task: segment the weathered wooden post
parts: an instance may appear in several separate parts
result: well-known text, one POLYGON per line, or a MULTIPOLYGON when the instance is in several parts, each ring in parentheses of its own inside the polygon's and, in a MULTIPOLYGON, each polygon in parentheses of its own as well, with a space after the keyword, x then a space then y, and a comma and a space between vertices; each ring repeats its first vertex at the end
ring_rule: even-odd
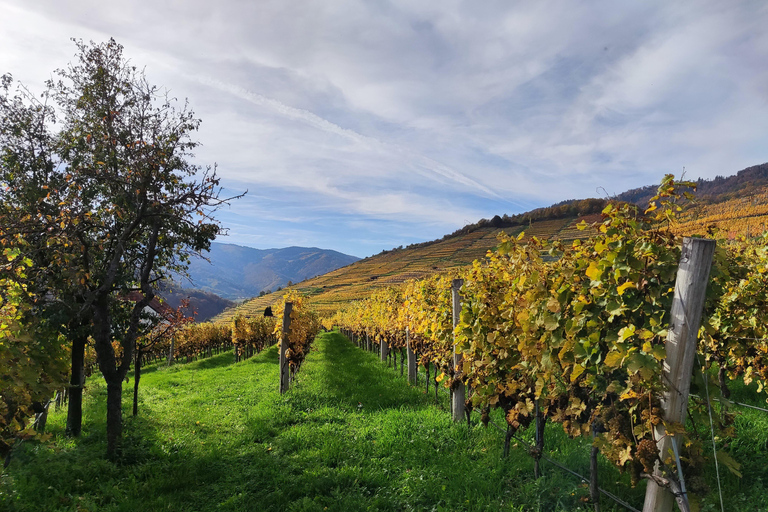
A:
POLYGON ((535 444, 534 473, 536 478, 540 478, 542 475, 540 460, 543 454, 544 446, 545 423, 543 414, 541 410, 538 398, 534 403, 535 407, 535 444))
MULTIPOLYGON (((459 383, 454 385, 452 396, 452 417, 455 422, 459 422, 464 421, 465 411, 465 387, 463 383, 459 383)), ((454 331, 459 322, 461 310, 461 298, 459 294, 460 289, 463 284, 463 279, 454 279, 452 283, 452 309, 453 323, 454 331)), ((455 373, 460 373, 461 369, 461 356, 457 352, 455 341, 455 332, 454 334, 453 361, 453 366, 455 373)))
MULTIPOLYGON (((599 448, 592 445, 590 455, 590 480, 589 485, 590 499, 593 505, 595 512, 601 512, 598 476, 598 458, 599 448)), ((597 424, 593 423, 592 428, 592 435, 593 443, 597 433, 597 424)))
POLYGON ((411 345, 409 330, 410 329, 406 328, 406 339, 407 355, 408 381, 413 384, 417 384, 417 371, 416 356, 411 345))
POLYGON ((286 355, 286 352, 289 347, 289 337, 292 307, 293 306, 292 302, 286 302, 284 311, 281 341, 279 351, 280 378, 279 383, 279 391, 281 394, 287 391, 289 384, 289 367, 286 355))
POLYGON ((173 364, 174 360, 175 340, 175 336, 171 336, 170 344, 170 348, 167 360, 167 364, 169 365, 173 364))
MULTIPOLYGON (((666 347, 666 358, 664 362, 662 378, 668 389, 662 400, 662 409, 665 422, 685 423, 692 370, 697 350, 697 339, 713 255, 716 244, 714 240, 694 238, 684 238, 676 280, 666 347)), ((649 480, 646 493, 643 512, 671 512, 675 498, 668 486, 659 484, 665 481, 657 463, 654 473, 649 480)), ((668 457, 679 444, 675 436, 667 434, 661 422, 654 429, 661 460, 668 457)), ((687 496, 679 495, 676 499, 682 510, 688 510, 687 496)))
POLYGON ((381 341, 380 342, 380 357, 382 362, 387 362, 387 357, 389 353, 388 348, 388 346, 386 340, 382 337, 381 341))

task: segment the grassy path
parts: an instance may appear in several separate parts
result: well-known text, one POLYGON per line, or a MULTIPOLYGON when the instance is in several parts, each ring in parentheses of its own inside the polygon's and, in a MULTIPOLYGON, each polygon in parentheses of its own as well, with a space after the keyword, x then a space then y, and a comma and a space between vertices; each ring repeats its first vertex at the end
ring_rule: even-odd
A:
MULTIPOLYGON (((199 362, 167 368, 150 368, 143 377, 138 419, 126 419, 126 449, 119 465, 104 459, 104 388, 97 376, 90 378, 83 437, 75 442, 62 437, 65 413, 55 413, 48 421, 55 440, 48 446, 30 445, 21 451, 0 482, 0 510, 19 511, 239 511, 262 510, 288 511, 359 510, 593 510, 583 499, 588 491, 576 481, 545 465, 546 477, 534 481, 531 461, 521 448, 513 449, 510 458, 501 460, 502 439, 496 430, 452 424, 445 403, 435 404, 434 394, 407 385, 396 370, 386 368, 374 355, 359 350, 337 333, 320 334, 292 389, 282 397, 277 392, 277 353, 275 347, 236 365, 230 352, 199 362)), ((588 470, 587 445, 566 440, 556 427, 548 430, 547 451, 584 475, 588 470)), ((640 507, 643 489, 628 489, 626 478, 607 466, 601 469, 601 484, 640 507)), ((125 411, 129 411, 130 383, 125 383, 125 411)), ((602 510, 616 510, 606 501, 602 510)))

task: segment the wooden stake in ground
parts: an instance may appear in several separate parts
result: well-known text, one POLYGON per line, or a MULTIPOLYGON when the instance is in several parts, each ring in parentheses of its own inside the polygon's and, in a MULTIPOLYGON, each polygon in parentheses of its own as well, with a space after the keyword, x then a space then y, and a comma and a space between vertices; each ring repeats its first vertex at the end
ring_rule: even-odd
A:
POLYGON ((281 394, 287 391, 289 384, 289 369, 286 355, 289 345, 289 337, 292 307, 292 302, 286 302, 283 319, 282 335, 279 352, 280 378, 279 391, 281 394))
POLYGON ((413 384, 417 384, 417 371, 416 356, 411 344, 409 329, 406 327, 406 337, 407 357, 408 377, 408 381, 413 384))
POLYGON ((382 362, 386 362, 388 354, 389 354, 388 347, 387 343, 383 337, 382 338, 380 342, 380 357, 382 362))
POLYGON ((541 410, 538 398, 535 402, 535 446, 534 469, 535 477, 538 478, 542 476, 542 473, 540 464, 540 460, 543 454, 544 446, 545 419, 541 410))
MULTIPOLYGON (((459 422, 464 421, 465 411, 465 387, 463 383, 454 384, 452 396, 452 417, 454 421, 459 422)), ((461 299, 459 293, 460 289, 463 284, 463 279, 455 279, 452 283, 452 300, 453 324, 454 330, 458 324, 461 311, 461 299)), ((455 335, 454 333, 453 364, 453 368, 456 373, 460 373, 461 357, 456 351, 455 340, 455 335)))
MULTIPOLYGON (((699 329, 712 259, 716 243, 712 240, 693 238, 684 238, 677 276, 666 345, 666 357, 664 364, 662 377, 668 389, 662 401, 663 417, 666 422, 685 423, 692 370, 697 350, 697 334, 699 329)), ((658 482, 671 480, 668 476, 664 479, 658 464, 653 476, 648 483, 643 512, 671 512, 675 499, 668 486, 660 486, 658 482)), ((655 433, 662 460, 666 459, 673 451, 673 442, 678 443, 674 436, 667 435, 662 423, 656 427, 655 433)), ((682 510, 687 510, 687 496, 680 496, 676 499, 682 510)))
MULTIPOLYGON (((590 480, 589 485, 590 495, 590 499, 593 504, 594 510, 596 512, 601 512, 599 487, 598 478, 598 456, 599 450, 596 446, 592 446, 590 456, 590 480)), ((593 442, 597 433, 596 430, 598 425, 594 424, 592 426, 592 436, 593 442)))

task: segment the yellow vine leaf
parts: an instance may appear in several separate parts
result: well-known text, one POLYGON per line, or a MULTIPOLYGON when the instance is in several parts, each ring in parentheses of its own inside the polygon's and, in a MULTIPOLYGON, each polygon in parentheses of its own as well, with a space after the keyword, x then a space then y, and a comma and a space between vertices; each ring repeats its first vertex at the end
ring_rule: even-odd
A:
POLYGON ((586 271, 585 272, 588 277, 593 281, 599 281, 602 275, 602 271, 598 268, 596 262, 591 262, 586 271))
POLYGON ((626 290, 630 288, 636 288, 636 284, 632 281, 628 281, 623 284, 618 287, 617 286, 617 291, 620 296, 623 295, 626 290))

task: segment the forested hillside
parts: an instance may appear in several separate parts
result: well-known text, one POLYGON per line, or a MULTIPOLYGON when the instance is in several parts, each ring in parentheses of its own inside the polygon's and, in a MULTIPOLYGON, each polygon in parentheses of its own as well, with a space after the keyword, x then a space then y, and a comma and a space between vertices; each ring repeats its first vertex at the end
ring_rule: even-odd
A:
MULTIPOLYGON (((768 185, 768 162, 743 169, 734 175, 726 177, 718 176, 711 180, 700 179, 696 181, 696 199, 700 202, 710 204, 723 202, 728 200, 755 194, 768 185)), ((649 199, 655 195, 658 185, 650 185, 643 187, 626 191, 616 196, 617 200, 633 203, 642 207, 647 205, 649 199)))

